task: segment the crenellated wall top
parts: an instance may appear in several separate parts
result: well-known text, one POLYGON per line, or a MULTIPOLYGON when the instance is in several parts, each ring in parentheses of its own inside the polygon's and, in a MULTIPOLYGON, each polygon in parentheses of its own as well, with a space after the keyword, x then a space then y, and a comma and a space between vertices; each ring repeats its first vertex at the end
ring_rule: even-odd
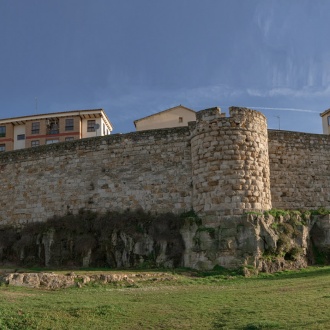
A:
POLYGON ((233 106, 229 108, 230 117, 235 117, 242 116, 242 115, 247 117, 260 118, 260 116, 263 120, 267 120, 266 119, 265 115, 258 111, 244 107, 241 107, 233 106))
POLYGON ((256 131, 267 131, 267 119, 261 112, 246 108, 242 107, 229 107, 229 115, 230 116, 226 117, 225 113, 221 113, 221 109, 216 107, 197 112, 196 117, 196 122, 190 124, 191 136, 193 137, 203 133, 203 132, 215 130, 226 130, 230 135, 229 131, 245 130, 256 131))

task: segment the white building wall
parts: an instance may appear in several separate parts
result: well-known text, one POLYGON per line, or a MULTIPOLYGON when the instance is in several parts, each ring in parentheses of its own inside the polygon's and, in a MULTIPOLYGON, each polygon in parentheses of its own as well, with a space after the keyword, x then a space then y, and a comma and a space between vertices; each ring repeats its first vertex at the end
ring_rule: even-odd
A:
POLYGON ((101 131, 101 135, 103 136, 105 135, 109 135, 111 133, 105 122, 103 118, 101 118, 101 126, 103 127, 100 127, 101 131))
POLYGON ((95 118, 93 119, 82 119, 82 138, 86 138, 100 136, 102 135, 102 126, 103 122, 102 118, 95 118), (87 126, 88 120, 95 120, 95 123, 98 124, 99 124, 99 128, 96 131, 92 132, 88 132, 87 130, 87 126))
POLYGON ((21 149, 25 148, 26 141, 25 138, 22 140, 18 140, 17 137, 19 135, 26 134, 26 132, 25 125, 17 125, 19 126, 14 126, 14 150, 21 149))
POLYGON ((324 115, 322 118, 322 124, 323 130, 323 134, 330 134, 329 126, 328 122, 328 118, 330 115, 329 113, 328 115, 324 115))

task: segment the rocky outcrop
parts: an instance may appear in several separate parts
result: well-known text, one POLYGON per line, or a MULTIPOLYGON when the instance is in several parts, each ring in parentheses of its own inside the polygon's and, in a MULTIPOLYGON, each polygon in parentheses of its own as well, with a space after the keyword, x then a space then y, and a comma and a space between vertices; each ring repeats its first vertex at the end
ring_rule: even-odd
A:
POLYGON ((62 217, 55 217, 44 223, 32 223, 20 228, 6 227, 0 228, 0 265, 12 264, 26 266, 67 267, 102 267, 121 268, 142 267, 146 268, 157 267, 179 267, 183 265, 184 243, 180 230, 184 218, 172 213, 153 215, 142 211, 121 213, 117 212, 102 214, 86 211, 82 211, 77 215, 69 215, 62 217))
POLYGON ((141 212, 137 213, 128 212, 102 215, 89 212, 81 212, 78 216, 70 215, 63 218, 57 218, 42 224, 34 224, 15 231, 11 228, 0 230, 0 260, 2 265, 13 264, 22 266, 73 267, 110 267, 116 269, 123 268, 186 267, 200 270, 213 268, 217 266, 232 268, 244 267, 258 271, 270 272, 304 267, 308 264, 321 262, 326 263, 330 261, 330 215, 318 216, 300 212, 269 211, 264 214, 252 213, 246 215, 220 218, 216 226, 208 226, 192 212, 179 216, 172 214, 152 215, 141 212))
POLYGON ((330 264, 330 214, 326 214, 318 217, 311 228, 310 235, 311 254, 313 262, 321 263, 325 263, 330 264))
POLYGON ((252 272, 247 270, 253 269, 252 273, 262 272, 273 272, 292 269, 303 268, 318 261, 317 257, 323 256, 323 261, 330 262, 330 216, 313 216, 309 213, 289 212, 275 211, 263 214, 253 213, 240 217, 225 218, 221 220, 218 226, 211 227, 199 226, 195 224, 185 225, 182 230, 185 246, 185 265, 195 269, 210 269, 216 265, 229 268, 245 268, 246 275, 252 272))
POLYGON ((72 286, 75 284, 75 276, 69 275, 63 275, 47 273, 12 273, 8 274, 0 276, 0 282, 9 285, 15 286, 19 286, 36 287, 34 288, 43 287, 53 289, 64 288, 72 286))
POLYGON ((27 287, 51 289, 54 290, 76 286, 80 287, 89 283, 110 284, 118 283, 117 284, 122 283, 126 285, 132 285, 137 282, 150 281, 170 281, 175 279, 175 276, 167 273, 154 272, 152 273, 104 273, 89 275, 83 274, 85 275, 76 274, 72 272, 65 275, 61 274, 41 272, 42 273, 8 273, 0 274, 0 284, 3 284, 13 286, 23 286, 27 287))

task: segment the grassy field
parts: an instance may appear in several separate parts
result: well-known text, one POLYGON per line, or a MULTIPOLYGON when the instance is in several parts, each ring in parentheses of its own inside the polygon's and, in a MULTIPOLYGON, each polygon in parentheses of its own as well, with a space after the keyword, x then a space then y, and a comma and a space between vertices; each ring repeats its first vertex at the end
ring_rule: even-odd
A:
POLYGON ((250 278, 244 278, 240 276, 221 275, 216 273, 186 275, 178 273, 175 279, 171 278, 160 281, 155 280, 118 286, 90 284, 81 288, 73 288, 50 291, 35 289, 0 286, 0 329, 147 329, 298 329, 330 329, 330 267, 322 267, 293 272, 284 272, 280 274, 266 275, 250 278))

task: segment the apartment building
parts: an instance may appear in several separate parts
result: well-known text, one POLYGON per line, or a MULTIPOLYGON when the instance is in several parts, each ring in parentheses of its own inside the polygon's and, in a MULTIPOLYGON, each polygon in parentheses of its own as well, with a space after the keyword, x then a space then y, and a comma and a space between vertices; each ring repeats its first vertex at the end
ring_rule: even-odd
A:
POLYGON ((97 136, 101 136, 110 134, 113 128, 111 123, 103 109, 93 109, 89 110, 79 110, 42 114, 4 119, 0 119, 0 151, 8 151, 33 147, 60 142, 68 141, 97 136))
POLYGON ((135 126, 137 131, 167 128, 184 126, 188 126, 188 122, 192 121, 196 121, 196 112, 193 110, 181 105, 179 105, 165 110, 148 116, 134 121, 135 126))

